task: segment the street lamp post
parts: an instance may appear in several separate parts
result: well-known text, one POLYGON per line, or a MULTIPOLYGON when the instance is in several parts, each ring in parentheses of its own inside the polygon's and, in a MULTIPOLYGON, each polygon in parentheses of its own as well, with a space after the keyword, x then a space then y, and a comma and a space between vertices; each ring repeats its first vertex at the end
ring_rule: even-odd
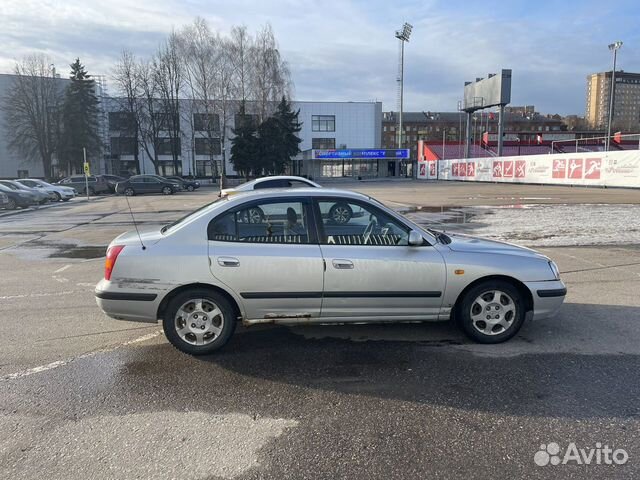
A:
POLYGON ((405 21, 401 30, 397 30, 394 36, 400 40, 400 56, 399 75, 398 80, 400 89, 399 102, 399 115, 398 148, 403 149, 403 90, 404 56, 404 44, 409 41, 409 40, 413 26, 405 21))
POLYGON ((609 151, 612 125, 614 104, 615 84, 615 74, 617 55, 617 51, 622 47, 623 43, 622 41, 617 41, 613 43, 608 45, 609 50, 613 52, 613 65, 611 79, 611 87, 610 92, 609 107, 607 127, 606 151, 609 151))

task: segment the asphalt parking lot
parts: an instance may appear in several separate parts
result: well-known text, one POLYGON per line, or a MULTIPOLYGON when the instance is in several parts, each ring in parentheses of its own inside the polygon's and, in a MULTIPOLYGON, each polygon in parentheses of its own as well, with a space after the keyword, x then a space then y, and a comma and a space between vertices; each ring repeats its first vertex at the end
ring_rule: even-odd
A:
MULTIPOLYGON (((333 185, 369 193, 418 222, 535 247, 558 263, 570 293, 557 318, 527 323, 514 339, 501 345, 473 345, 448 323, 364 326, 264 327, 239 328, 227 348, 212 356, 195 358, 176 352, 162 336, 160 326, 110 320, 96 307, 92 289, 103 273, 104 250, 113 237, 133 227, 125 197, 101 197, 0 216, 0 432, 0 478, 149 478, 212 479, 277 478, 634 478, 640 475, 640 190, 398 181, 333 185), (629 457, 624 465, 536 465, 534 455, 551 442, 589 450, 599 445, 625 450, 629 457)), ((163 225, 214 198, 214 191, 207 189, 170 196, 140 196, 129 199, 141 230, 163 225)))

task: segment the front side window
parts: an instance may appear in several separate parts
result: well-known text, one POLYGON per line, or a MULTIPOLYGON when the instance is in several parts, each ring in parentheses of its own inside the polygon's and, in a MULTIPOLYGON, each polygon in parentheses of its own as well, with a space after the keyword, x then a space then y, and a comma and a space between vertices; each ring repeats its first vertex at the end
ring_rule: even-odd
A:
POLYGON ((288 202, 266 203, 259 204, 253 203, 246 206, 235 209, 218 217, 210 222, 208 229, 208 239, 214 241, 224 241, 228 242, 305 244, 309 243, 309 225, 306 210, 302 202, 292 201, 288 202))
POLYGON ((335 115, 312 115, 312 131, 319 132, 335 132, 335 115))
POLYGON ((383 246, 408 246, 409 229, 392 217, 374 206, 358 202, 339 199, 333 199, 329 200, 321 199, 318 204, 322 220, 322 227, 321 243, 329 245, 360 245, 383 246))

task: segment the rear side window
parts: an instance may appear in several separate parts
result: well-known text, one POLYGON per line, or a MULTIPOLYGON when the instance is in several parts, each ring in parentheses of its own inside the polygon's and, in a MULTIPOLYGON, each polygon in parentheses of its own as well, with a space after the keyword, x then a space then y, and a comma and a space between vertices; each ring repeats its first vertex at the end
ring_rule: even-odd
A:
POLYGON ((307 210, 302 202, 291 201, 274 203, 252 204, 224 214, 211 221, 208 227, 208 239, 214 241, 236 242, 249 243, 305 244, 309 243, 309 220, 307 216, 307 210))
POLYGON ((254 189, 281 188, 287 187, 289 186, 288 181, 280 179, 276 180, 268 180, 263 182, 259 182, 255 184, 254 189))

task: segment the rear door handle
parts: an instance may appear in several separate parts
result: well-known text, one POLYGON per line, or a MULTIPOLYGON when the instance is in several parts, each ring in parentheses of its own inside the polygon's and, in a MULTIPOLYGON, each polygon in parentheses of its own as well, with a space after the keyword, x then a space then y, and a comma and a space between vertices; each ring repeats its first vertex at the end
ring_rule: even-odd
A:
POLYGON ((334 259, 332 262, 334 268, 339 269, 353 269, 354 265, 352 261, 345 259, 334 259))
POLYGON ((229 257, 221 256, 222 257, 217 257, 217 262, 220 266, 225 267, 236 267, 240 266, 240 262, 237 258, 233 257, 229 257))

